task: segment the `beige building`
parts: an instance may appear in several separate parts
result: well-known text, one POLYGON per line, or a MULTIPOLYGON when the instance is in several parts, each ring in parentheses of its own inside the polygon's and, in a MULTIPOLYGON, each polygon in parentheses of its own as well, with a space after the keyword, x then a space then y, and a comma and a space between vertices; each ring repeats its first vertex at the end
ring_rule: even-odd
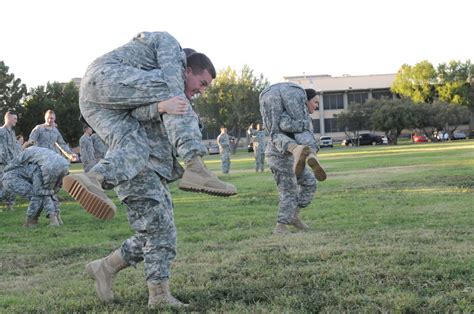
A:
POLYGON ((296 83, 306 88, 312 88, 316 90, 321 94, 319 110, 312 114, 315 136, 328 135, 336 139, 341 139, 346 137, 344 131, 337 126, 334 115, 348 109, 351 103, 363 103, 370 99, 379 99, 383 97, 392 98, 395 96, 389 91, 396 74, 378 74, 376 75, 354 76, 346 75, 339 77, 333 77, 329 75, 312 75, 290 76, 284 77, 285 81, 296 83))

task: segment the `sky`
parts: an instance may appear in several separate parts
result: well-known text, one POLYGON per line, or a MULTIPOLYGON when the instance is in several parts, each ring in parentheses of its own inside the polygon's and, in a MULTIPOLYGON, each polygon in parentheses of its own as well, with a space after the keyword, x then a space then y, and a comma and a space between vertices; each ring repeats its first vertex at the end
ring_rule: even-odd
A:
POLYGON ((283 81, 284 76, 328 74, 334 76, 396 73, 402 64, 414 65, 424 59, 436 65, 454 60, 474 62, 474 25, 472 21, 474 2, 469 0, 395 0, 283 0, 166 0, 6 0, 1 3, 0 34, 0 61, 4 61, 12 73, 30 88, 55 81, 66 82, 75 77, 82 77, 87 67, 95 58, 126 43, 141 31, 167 31, 179 41, 182 47, 190 47, 209 56, 218 70, 230 67, 238 71, 246 64, 258 75, 262 74, 272 83, 283 81))

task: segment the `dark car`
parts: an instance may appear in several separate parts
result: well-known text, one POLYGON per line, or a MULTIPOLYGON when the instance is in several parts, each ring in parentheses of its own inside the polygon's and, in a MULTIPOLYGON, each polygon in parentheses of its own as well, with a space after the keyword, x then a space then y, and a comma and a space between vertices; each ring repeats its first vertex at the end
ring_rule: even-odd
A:
POLYGON ((247 149, 248 152, 251 153, 249 152, 254 152, 254 150, 253 143, 249 143, 251 144, 248 144, 247 149))
MULTIPOLYGON (((372 145, 383 144, 383 137, 375 134, 365 133, 359 135, 359 145, 372 145)), ((352 146, 357 144, 357 139, 355 139, 347 138, 342 141, 341 145, 346 146, 352 146)))

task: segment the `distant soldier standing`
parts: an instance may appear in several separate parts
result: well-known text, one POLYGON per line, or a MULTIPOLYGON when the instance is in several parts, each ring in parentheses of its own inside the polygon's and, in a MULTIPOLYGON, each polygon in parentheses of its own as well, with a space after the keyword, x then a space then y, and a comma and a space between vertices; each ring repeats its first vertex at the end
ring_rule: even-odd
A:
POLYGON ((256 160, 256 172, 260 171, 263 172, 264 170, 265 146, 266 148, 266 133, 262 128, 261 123, 257 124, 257 129, 254 133, 254 139, 253 143, 255 160, 256 160))
POLYGON ((81 161, 83 165, 84 172, 89 172, 90 170, 98 161, 96 158, 94 150, 93 142, 91 138, 92 130, 88 125, 83 127, 84 132, 79 141, 80 150, 81 156, 81 161))
POLYGON ((2 199, 8 209, 12 210, 15 203, 15 195, 6 191, 2 188, 1 179, 4 169, 10 161, 12 161, 21 151, 20 146, 16 140, 15 132, 13 128, 16 124, 18 119, 16 113, 9 111, 4 114, 4 125, 0 129, 0 199, 2 199))
POLYGON ((104 158, 108 149, 108 145, 101 139, 97 133, 93 132, 90 137, 91 140, 93 145, 95 159, 98 160, 104 158))
POLYGON ((61 187, 63 177, 69 173, 69 162, 63 157, 49 149, 34 146, 27 148, 14 158, 5 169, 3 179, 4 188, 11 193, 16 193, 30 200, 26 216, 25 227, 32 227, 38 224, 38 219, 41 211, 45 210, 46 216, 50 221, 50 226, 58 226, 62 223, 60 219, 58 209, 55 204, 56 200, 55 195, 61 187))
POLYGON ((221 163, 222 171, 225 175, 229 173, 230 163, 231 163, 230 158, 230 139, 228 134, 227 133, 227 128, 223 127, 220 128, 221 133, 220 134, 217 138, 217 144, 219 145, 219 149, 221 157, 221 163))

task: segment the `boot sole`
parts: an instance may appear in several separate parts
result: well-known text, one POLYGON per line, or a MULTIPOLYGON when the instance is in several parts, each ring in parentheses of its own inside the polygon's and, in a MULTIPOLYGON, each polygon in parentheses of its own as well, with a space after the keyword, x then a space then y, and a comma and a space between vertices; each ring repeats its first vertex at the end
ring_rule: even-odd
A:
POLYGON ((180 183, 179 185, 179 189, 190 192, 201 193, 203 193, 216 196, 227 197, 238 194, 236 193, 238 192, 234 192, 228 191, 228 192, 220 190, 213 189, 205 187, 188 184, 184 183, 184 184, 180 183))
POLYGON ((316 158, 311 158, 309 159, 308 160, 308 164, 313 170, 315 176, 318 181, 322 181, 326 180, 327 176, 325 171, 324 170, 321 166, 316 158))
POLYGON ((110 205, 111 201, 108 202, 87 189, 86 184, 80 178, 70 175, 63 178, 63 186, 64 190, 68 193, 89 213, 96 218, 103 220, 109 220, 113 218, 116 210, 115 205, 111 204, 110 205))
POLYGON ((307 147, 305 147, 302 151, 298 161, 297 162, 295 168, 295 174, 296 176, 300 176, 303 173, 306 162, 306 159, 310 153, 310 149, 307 147))

